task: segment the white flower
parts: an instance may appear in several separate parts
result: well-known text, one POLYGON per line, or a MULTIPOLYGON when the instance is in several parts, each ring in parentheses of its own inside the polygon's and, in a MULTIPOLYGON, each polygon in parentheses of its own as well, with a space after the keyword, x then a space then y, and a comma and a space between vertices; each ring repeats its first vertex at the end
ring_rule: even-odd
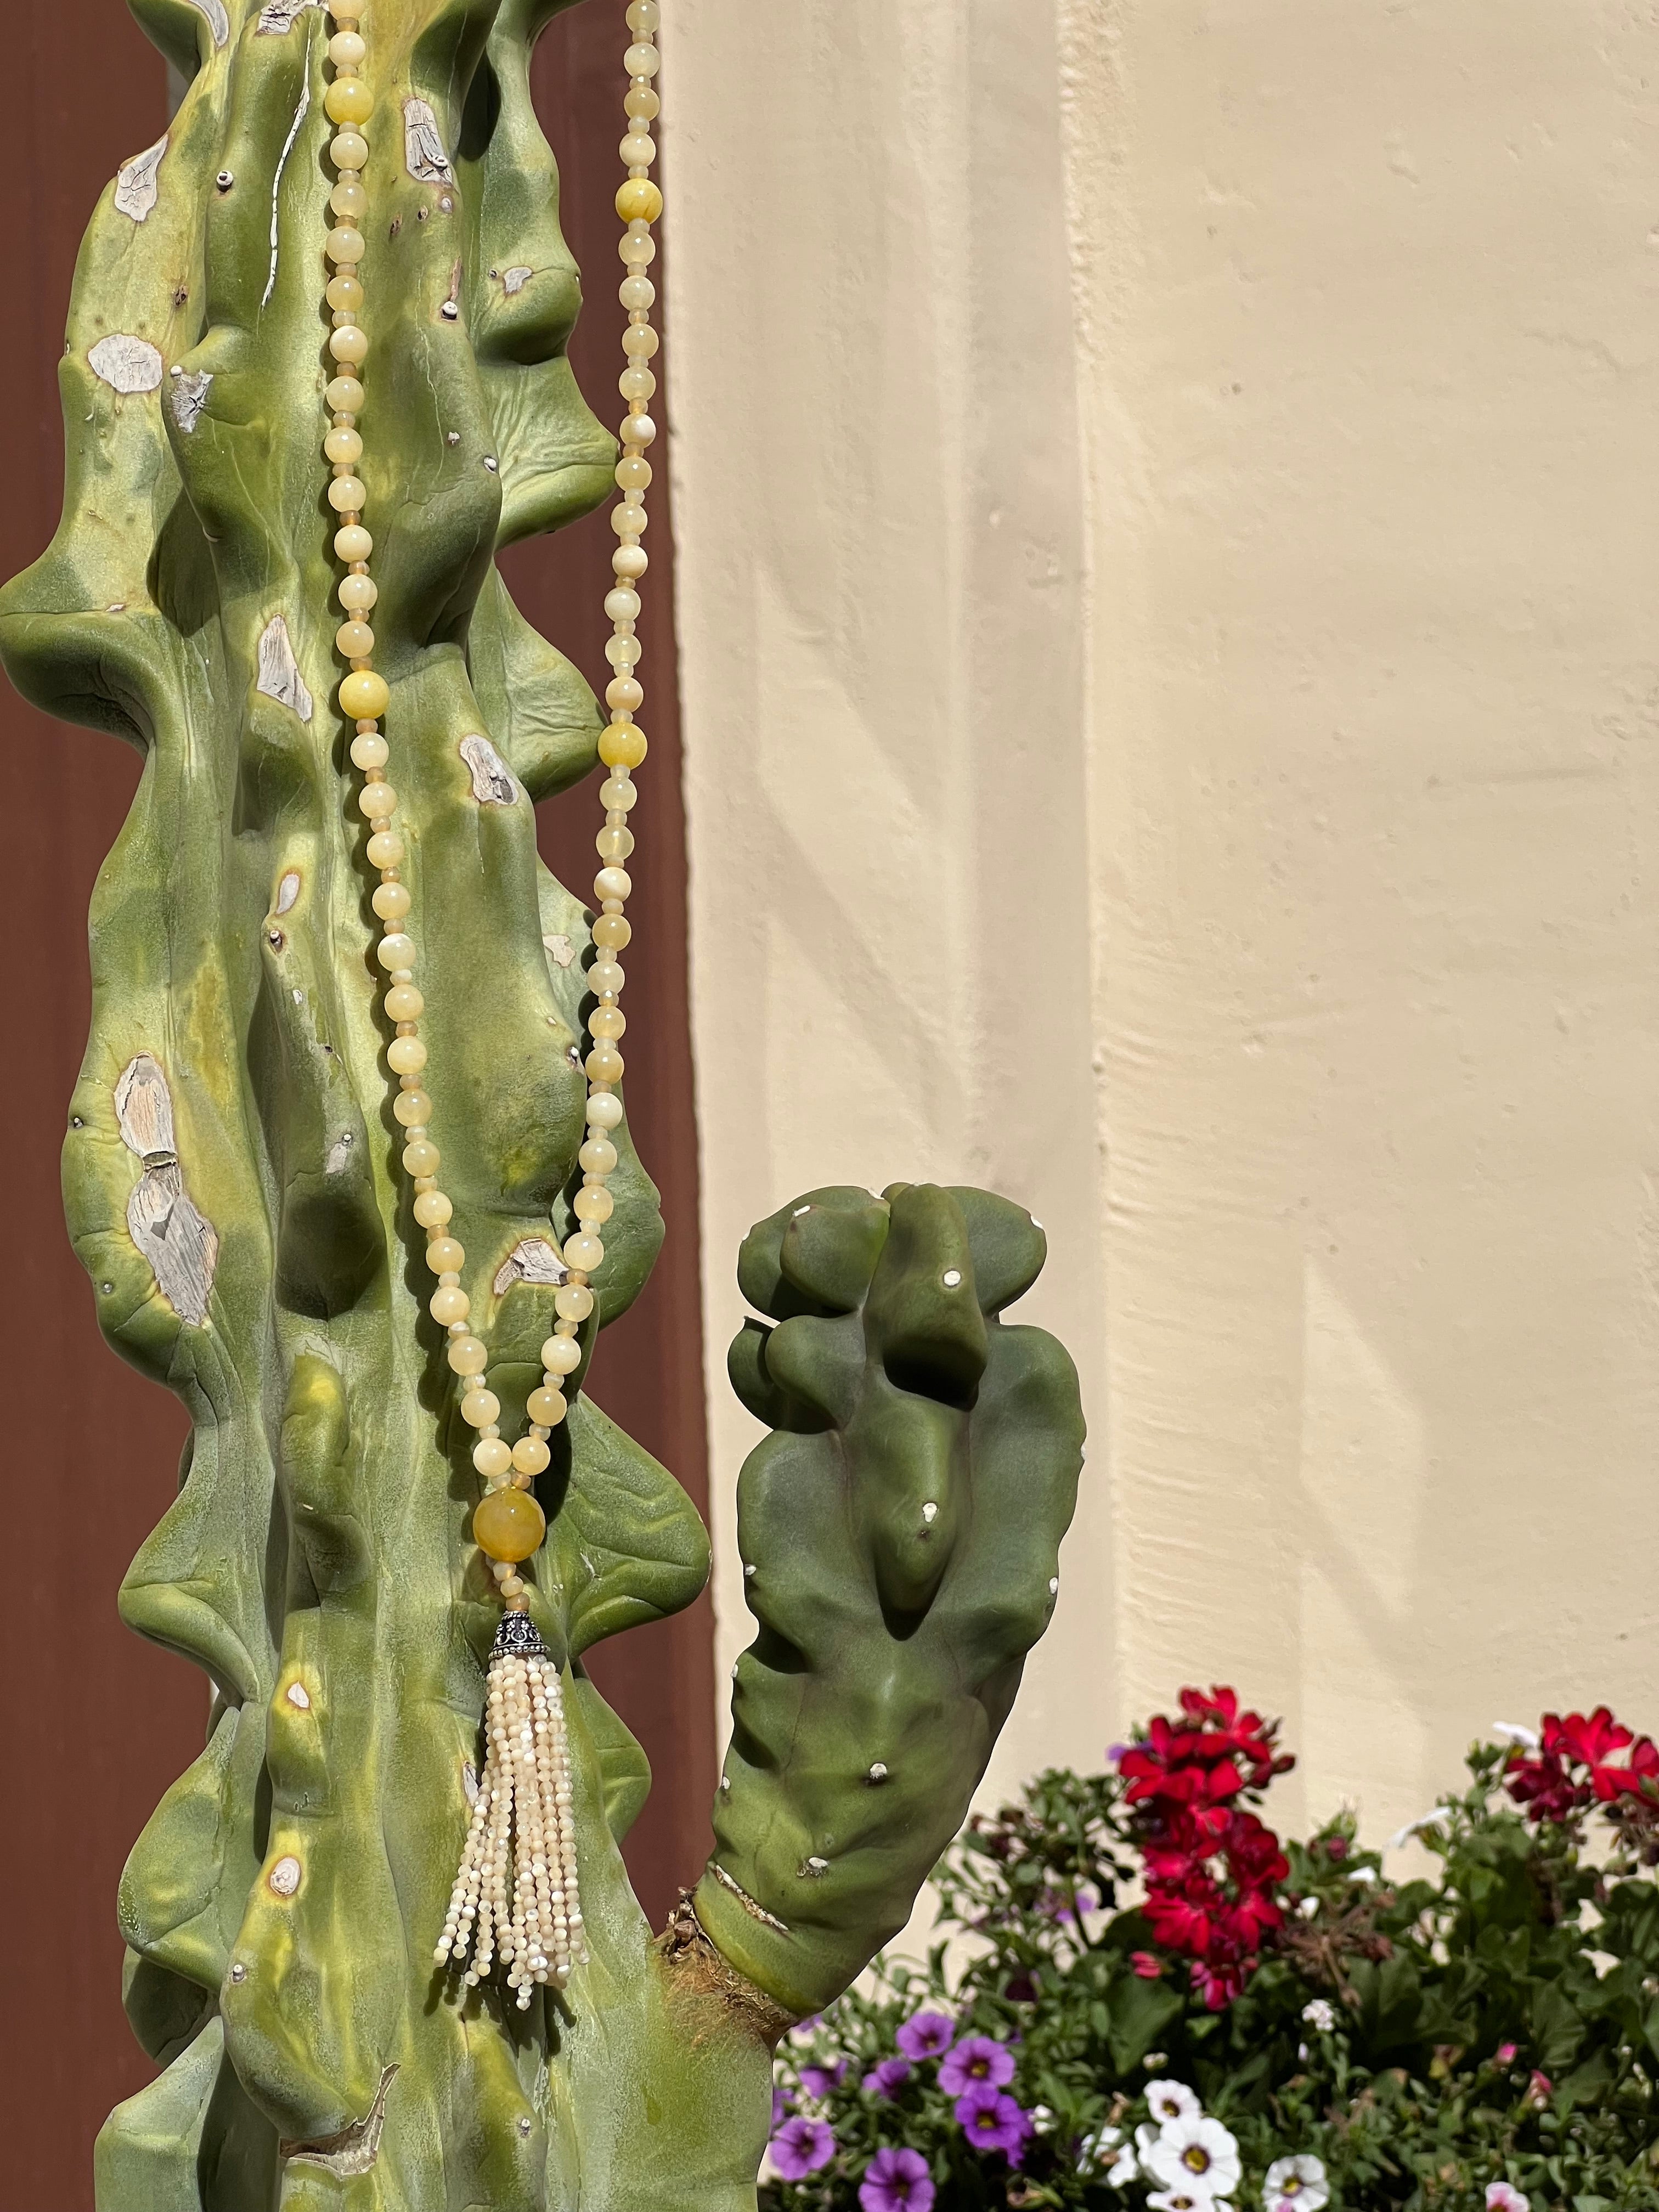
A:
POLYGON ((1200 2100, 1190 2087, 1172 2080, 1157 2080, 1147 2084, 1146 2095, 1154 2121, 1163 2127, 1174 2120, 1201 2117, 1202 2110, 1200 2100))
POLYGON ((1112 2186, 1121 2189, 1137 2178, 1139 2169, 1134 2148, 1126 2141, 1122 2129, 1110 2125, 1103 2127, 1083 2142, 1079 2157, 1079 2171, 1093 2166, 1105 2166, 1105 2179, 1112 2186))
POLYGON ((1315 1997, 1304 2008, 1300 2017, 1320 2032, 1328 2033, 1335 2028, 1337 2017, 1335 2009, 1329 2001, 1322 1997, 1315 1997))
POLYGON ((1278 2160, 1269 2167, 1264 2182, 1263 2198, 1267 2212, 1320 2212, 1328 2201, 1328 2174, 1322 2160, 1313 2154, 1302 2154, 1278 2160))
POLYGON ((1031 2107, 1029 2115, 1032 2122, 1035 2131, 1040 2135, 1045 2135, 1052 2131, 1054 2123, 1054 2116, 1051 2109, 1042 2104, 1037 2104, 1031 2107))
POLYGON ((1495 1738, 1526 1750, 1535 1750, 1540 1747, 1540 1738, 1537 1731, 1524 1724, 1501 1723, 1492 1723, 1491 1733, 1495 1738))
POLYGON ((1146 2201, 1153 2212, 1232 2212, 1232 2206, 1225 2200, 1210 2197, 1185 2188, 1173 2187, 1167 2190, 1151 2193, 1146 2201))
POLYGON ((1485 2196, 1486 2212, 1529 2212, 1529 2198, 1507 2183, 1500 2181, 1487 2185, 1485 2196))
POLYGON ((1238 2185, 1242 2171, 1237 2140, 1219 2122, 1197 2112, 1165 2123, 1143 2160, 1149 2176, 1170 2188, 1211 2200, 1223 2196, 1238 2185))
POLYGON ((1421 1832, 1431 1828, 1445 1826, 1448 1818, 1447 1808, 1438 1807, 1408 1823, 1389 1838, 1383 1848, 1385 1851, 1401 1849, 1421 1832))

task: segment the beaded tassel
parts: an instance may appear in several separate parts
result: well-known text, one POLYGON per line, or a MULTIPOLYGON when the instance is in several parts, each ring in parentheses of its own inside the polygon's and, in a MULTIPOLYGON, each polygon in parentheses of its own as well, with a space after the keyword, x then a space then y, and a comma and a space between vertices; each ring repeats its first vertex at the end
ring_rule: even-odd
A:
POLYGON ((457 1966, 472 1952, 464 1980, 477 1986, 500 1957, 520 2010, 528 2009, 535 1984, 564 1986, 574 1963, 586 1958, 578 1888, 569 1754, 560 1674, 525 1613, 508 1611, 498 1628, 489 1674, 485 1721, 486 1759, 464 1855, 434 1957, 439 1965, 457 1966))

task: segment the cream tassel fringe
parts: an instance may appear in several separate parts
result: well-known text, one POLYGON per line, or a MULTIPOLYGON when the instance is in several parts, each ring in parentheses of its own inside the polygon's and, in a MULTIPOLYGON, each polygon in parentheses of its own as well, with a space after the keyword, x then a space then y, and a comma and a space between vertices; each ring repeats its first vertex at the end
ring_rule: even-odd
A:
POLYGON ((498 1628, 488 1676, 485 1761, 465 1849, 435 1954, 438 1963, 457 1966, 472 1951, 464 1981, 474 1986, 489 1975, 498 1954, 521 2011, 529 2008, 533 1984, 564 1986, 574 1963, 586 1959, 578 1887, 569 1751, 560 1674, 526 1614, 508 1611, 498 1628))

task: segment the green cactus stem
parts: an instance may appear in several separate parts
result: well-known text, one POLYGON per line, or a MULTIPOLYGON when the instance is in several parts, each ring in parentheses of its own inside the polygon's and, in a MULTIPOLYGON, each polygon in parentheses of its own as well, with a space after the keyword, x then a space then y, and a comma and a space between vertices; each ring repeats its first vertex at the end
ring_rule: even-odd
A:
MULTIPOLYGON (((538 1489, 550 1536, 527 1575, 532 1621, 563 1674, 589 1962, 520 2016, 496 1987, 461 1995, 432 1963, 463 1836, 496 1600, 467 1530, 478 1493, 397 1164, 360 817, 340 714, 325 463, 325 21, 307 0, 132 0, 138 20, 190 82, 165 138, 124 163, 86 234, 60 375, 68 442, 66 511, 50 550, 0 595, 0 653, 27 696, 135 744, 143 774, 91 909, 94 1026, 64 1146, 65 1210, 111 1345, 183 1401, 193 1422, 179 1492, 123 1585, 123 1618, 207 1670, 216 1692, 206 1749, 165 1796, 132 1853, 119 1895, 128 2015, 160 2075, 109 2118, 95 2153, 100 2212, 735 2212, 751 2203, 769 2106, 769 2039, 842 1985, 897 1923, 961 1814, 1048 1611, 1082 1436, 1072 1370, 1049 1339, 996 1321, 1041 1265, 1042 1237, 1019 1210, 971 1192, 816 1193, 744 1246, 744 1287, 777 1327, 745 1331, 733 1366, 744 1396, 781 1430, 744 1474, 741 1533, 762 1633, 742 1666, 715 1861, 689 1906, 653 1944, 617 1850, 649 1784, 642 1753, 582 1671, 599 1639, 685 1606, 706 1579, 708 1539, 678 1485, 577 1390, 538 1489)), ((615 448, 576 392, 564 351, 580 291, 558 226, 556 174, 529 101, 529 52, 558 0, 374 0, 367 324, 376 368, 363 425, 380 599, 374 616, 421 944, 432 1089, 472 1304, 509 1434, 522 1429, 577 1182, 587 913, 538 861, 533 806, 589 769, 601 721, 587 688, 515 611, 493 556, 603 498, 615 448)), ((593 1340, 645 1282, 661 1236, 656 1195, 622 1127, 593 1340)))
POLYGON ((1020 1207, 975 1190, 895 1186, 879 1200, 853 1188, 818 1190, 755 1228, 742 1249, 738 1278, 747 1299, 777 1324, 749 1323, 732 1345, 728 1368, 738 1396, 776 1431, 750 1455, 738 1481, 738 1535, 748 1600, 760 1632, 736 1672, 732 1740, 715 1809, 715 1856, 695 1895, 698 1918, 725 1955, 787 2009, 805 2016, 830 2002, 908 1918, 918 1889, 960 1824, 1012 1702, 1026 1653, 1047 1627, 1058 1593, 1058 1548, 1074 1508, 1084 1433, 1074 1368, 1051 1335, 997 1319, 1035 1280, 1046 1255, 1044 1235, 1020 1207))

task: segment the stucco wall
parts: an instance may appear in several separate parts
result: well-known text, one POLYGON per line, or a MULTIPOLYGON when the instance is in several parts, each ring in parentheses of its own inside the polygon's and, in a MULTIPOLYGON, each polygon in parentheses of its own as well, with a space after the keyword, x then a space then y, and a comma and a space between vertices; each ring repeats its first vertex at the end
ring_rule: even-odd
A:
POLYGON ((1082 1367, 1093 1445, 1058 1615, 991 1779, 1101 1747, 1182 1680, 1228 1677, 1285 1721, 1311 1810, 1353 1796, 1375 1837, 1425 1807, 1480 1726, 1602 1695, 1655 1722, 1659 1028, 1659 22, 1613 0, 799 0, 788 10, 678 0, 668 27, 673 398, 722 1657, 748 1639, 726 1500, 754 1430, 724 1385, 736 1242, 752 1219, 817 1182, 986 1181, 1030 1204, 1050 1231, 1050 1272, 1028 1310, 1066 1335, 1082 1367))

